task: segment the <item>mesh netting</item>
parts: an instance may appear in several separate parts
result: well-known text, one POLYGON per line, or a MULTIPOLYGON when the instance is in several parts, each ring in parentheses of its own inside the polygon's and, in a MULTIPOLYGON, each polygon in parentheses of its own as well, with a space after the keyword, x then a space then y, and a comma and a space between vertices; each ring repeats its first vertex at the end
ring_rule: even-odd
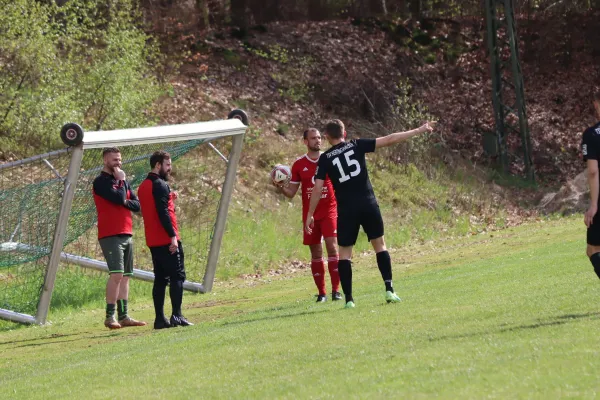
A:
POLYGON ((46 155, 25 163, 4 168, 0 172, 0 308, 31 314, 35 312, 52 242, 64 186, 61 176, 67 172, 69 160, 69 153, 64 151, 46 155))
MULTIPOLYGON (((70 156, 69 151, 63 151, 20 165, 0 170, 0 308, 30 314, 35 313, 47 263, 50 253, 64 185, 63 177, 67 175, 70 156)), ((200 282, 204 273, 227 164, 208 144, 196 140, 189 141, 120 147, 123 163, 122 167, 133 190, 136 191, 150 170, 149 157, 155 150, 166 150, 171 154, 173 164, 171 188, 180 194, 176 202, 177 218, 184 247, 188 280, 200 282)), ((72 205, 63 252, 104 261, 97 239, 96 212, 92 194, 92 183, 102 169, 102 149, 90 149, 85 151, 72 205)), ((87 292, 81 288, 68 287, 64 282, 71 282, 75 285, 98 285, 95 279, 106 280, 106 274, 86 270, 68 262, 61 263, 52 305, 56 307, 55 297, 70 306, 82 305, 87 299, 77 299, 77 293, 87 292), (60 279, 65 275, 84 275, 87 279, 60 279)), ((134 268, 152 270, 150 252, 146 246, 141 214, 134 214, 134 268)), ((231 138, 212 140, 214 146, 227 153, 231 145, 231 138)))

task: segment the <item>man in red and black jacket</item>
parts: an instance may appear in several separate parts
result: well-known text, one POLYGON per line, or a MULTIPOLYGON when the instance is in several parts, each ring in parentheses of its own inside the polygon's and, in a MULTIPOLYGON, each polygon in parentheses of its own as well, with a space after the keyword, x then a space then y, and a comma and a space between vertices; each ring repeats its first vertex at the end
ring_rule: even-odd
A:
POLYGON ((106 289, 106 318, 104 323, 107 328, 114 329, 129 326, 145 326, 145 322, 136 320, 128 316, 128 305, 129 279, 133 274, 132 212, 140 212, 140 203, 125 179, 125 173, 121 169, 122 162, 119 148, 112 147, 103 150, 103 170, 93 183, 93 195, 97 211, 98 229, 98 238, 109 269, 109 277, 106 289), (116 308, 118 312, 118 321, 114 318, 116 308))
POLYGON ((167 182, 170 178, 171 166, 171 158, 168 152, 157 151, 150 158, 151 171, 139 187, 138 194, 140 200, 147 244, 151 251, 155 277, 152 295, 156 314, 154 329, 160 329, 178 326, 185 326, 194 325, 182 315, 181 310, 183 291, 183 284, 186 278, 183 247, 180 239, 175 210, 174 201, 177 197, 176 192, 172 192, 167 182), (164 301, 167 285, 170 285, 170 296, 172 307, 172 315, 169 321, 164 314, 164 301))

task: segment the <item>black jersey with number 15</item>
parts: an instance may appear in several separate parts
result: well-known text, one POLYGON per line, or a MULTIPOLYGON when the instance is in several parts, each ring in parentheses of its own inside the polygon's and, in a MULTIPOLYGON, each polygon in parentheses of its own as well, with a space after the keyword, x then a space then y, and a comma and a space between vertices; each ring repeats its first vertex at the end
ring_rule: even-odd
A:
POLYGON ((340 143, 323 152, 319 158, 317 171, 315 177, 324 180, 327 174, 332 182, 339 207, 370 203, 375 203, 376 200, 371 183, 369 179, 365 161, 365 154, 371 152, 375 152, 375 139, 359 139, 340 143))

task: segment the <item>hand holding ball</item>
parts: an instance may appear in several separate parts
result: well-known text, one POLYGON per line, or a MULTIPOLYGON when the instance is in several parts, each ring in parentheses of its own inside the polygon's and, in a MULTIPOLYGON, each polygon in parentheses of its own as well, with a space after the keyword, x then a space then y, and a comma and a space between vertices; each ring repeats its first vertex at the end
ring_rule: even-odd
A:
POLYGON ((270 173, 270 177, 274 185, 279 187, 286 186, 289 182, 291 178, 291 170, 288 166, 282 165, 276 165, 270 173))

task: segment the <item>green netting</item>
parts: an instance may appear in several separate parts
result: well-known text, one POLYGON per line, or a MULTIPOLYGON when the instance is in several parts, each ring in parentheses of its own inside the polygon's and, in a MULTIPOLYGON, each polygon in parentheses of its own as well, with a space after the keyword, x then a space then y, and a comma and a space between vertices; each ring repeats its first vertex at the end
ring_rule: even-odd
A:
MULTIPOLYGON (((78 238, 95 224, 96 220, 95 204, 91 195, 93 182, 102 169, 101 163, 102 157, 102 149, 93 149, 85 151, 81 169, 71 211, 67 233, 65 240, 66 246, 78 238)), ((127 173, 127 180, 135 191, 149 173, 149 158, 155 150, 164 150, 170 153, 174 163, 191 150, 200 145, 203 141, 195 140, 190 141, 160 144, 133 146, 121 148, 123 163, 122 169, 127 173)))
POLYGON ((70 154, 66 152, 47 155, 18 165, 0 168, 0 308, 31 314, 35 312, 48 258, 49 248, 51 246, 63 189, 63 180, 56 176, 66 172, 70 154))
MULTIPOLYGON (((34 313, 43 281, 45 268, 51 249, 64 186, 63 177, 67 176, 70 154, 66 152, 11 168, 0 169, 0 308, 27 313, 34 313)), ((149 157, 155 150, 166 150, 171 154, 173 162, 173 178, 169 185, 180 194, 176 203, 177 215, 185 251, 188 280, 202 281, 226 169, 226 165, 219 155, 199 140, 121 147, 123 168, 132 187, 135 192, 150 170, 149 157)), ((102 149, 85 150, 68 224, 64 252, 104 261, 97 241, 96 212, 92 194, 92 183, 102 169, 102 149)), ((134 215, 135 268, 152 270, 150 254, 146 246, 141 215, 134 215)), ((63 261, 58 281, 64 269, 93 278, 105 280, 107 275, 88 271, 63 261)), ((53 296, 53 307, 55 298, 64 299, 77 291, 57 282, 57 290, 65 290, 67 294, 53 296)), ((222 151, 229 150, 231 139, 212 141, 222 151)), ((71 299, 69 306, 80 304, 83 300, 71 299)), ((77 285, 81 285, 82 280, 76 278, 77 285)))

